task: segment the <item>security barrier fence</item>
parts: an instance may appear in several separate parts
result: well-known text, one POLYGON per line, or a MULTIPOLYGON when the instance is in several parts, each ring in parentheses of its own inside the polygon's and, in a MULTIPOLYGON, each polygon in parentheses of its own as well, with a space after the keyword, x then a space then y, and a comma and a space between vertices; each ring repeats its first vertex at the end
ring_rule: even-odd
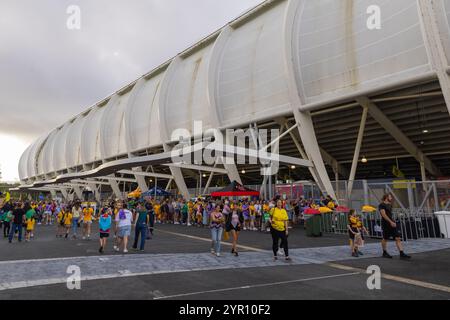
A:
MULTIPOLYGON (((441 238, 447 233, 443 233, 441 230, 438 219, 433 213, 403 211, 403 209, 393 209, 393 220, 397 223, 397 227, 402 235, 402 239, 406 241, 428 238, 441 238)), ((335 212, 327 214, 322 214, 321 225, 322 232, 326 233, 343 234, 348 234, 348 230, 347 227, 349 219, 349 213, 344 213, 335 212)), ((380 212, 366 213, 362 212, 357 214, 370 235, 368 237, 382 239, 382 218, 380 212)), ((445 230, 450 230, 450 226, 445 230)))

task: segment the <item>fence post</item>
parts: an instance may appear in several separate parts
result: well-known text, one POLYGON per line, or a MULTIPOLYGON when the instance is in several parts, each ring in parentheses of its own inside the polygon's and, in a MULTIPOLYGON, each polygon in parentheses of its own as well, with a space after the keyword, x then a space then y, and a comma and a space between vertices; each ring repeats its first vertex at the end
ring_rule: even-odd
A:
POLYGON ((439 203, 439 199, 437 189, 436 182, 433 182, 432 185, 434 196, 435 207, 435 211, 438 212, 440 210, 439 203))
POLYGON ((412 213, 414 209, 415 205, 414 204, 414 197, 412 187, 412 183, 408 182, 407 184, 408 200, 409 204, 409 208, 411 212, 412 213))
POLYGON ((364 199, 364 205, 368 205, 370 204, 369 201, 369 193, 368 184, 367 180, 363 180, 364 199))

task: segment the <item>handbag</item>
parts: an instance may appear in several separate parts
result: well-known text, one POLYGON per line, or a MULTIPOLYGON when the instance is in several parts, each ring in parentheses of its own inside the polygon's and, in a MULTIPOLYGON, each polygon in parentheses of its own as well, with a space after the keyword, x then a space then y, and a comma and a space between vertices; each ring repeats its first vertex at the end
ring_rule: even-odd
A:
POLYGON ((229 239, 229 232, 224 232, 223 235, 223 239, 221 240, 225 241, 228 241, 229 239))

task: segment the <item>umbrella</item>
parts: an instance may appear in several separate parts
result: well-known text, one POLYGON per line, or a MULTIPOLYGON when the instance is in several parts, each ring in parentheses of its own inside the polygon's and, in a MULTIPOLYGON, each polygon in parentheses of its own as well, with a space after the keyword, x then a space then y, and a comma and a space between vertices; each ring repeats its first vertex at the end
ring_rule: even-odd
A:
POLYGON ((376 208, 369 205, 365 205, 367 206, 363 206, 362 209, 363 212, 369 212, 369 213, 377 211, 376 210, 376 208))
POLYGON ((350 209, 344 206, 338 206, 335 210, 336 212, 345 213, 349 213, 350 211, 350 209))
POLYGON ((330 209, 331 208, 325 207, 320 207, 319 209, 320 213, 331 213, 334 211, 330 209))
POLYGON ((322 213, 320 211, 316 209, 309 208, 305 210, 304 213, 305 214, 309 214, 311 215, 318 214, 322 213))
POLYGON ((128 194, 128 198, 139 198, 141 196, 142 192, 140 188, 138 187, 137 189, 132 192, 128 194))

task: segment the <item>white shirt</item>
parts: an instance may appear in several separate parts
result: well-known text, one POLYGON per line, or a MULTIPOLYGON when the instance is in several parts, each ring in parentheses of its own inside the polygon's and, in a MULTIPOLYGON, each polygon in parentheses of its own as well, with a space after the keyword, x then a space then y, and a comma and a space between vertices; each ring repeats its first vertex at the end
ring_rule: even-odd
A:
POLYGON ((118 225, 119 229, 120 227, 131 226, 132 224, 132 212, 126 209, 121 209, 124 211, 126 218, 124 219, 120 219, 120 210, 116 217, 115 221, 118 222, 119 222, 118 225))

